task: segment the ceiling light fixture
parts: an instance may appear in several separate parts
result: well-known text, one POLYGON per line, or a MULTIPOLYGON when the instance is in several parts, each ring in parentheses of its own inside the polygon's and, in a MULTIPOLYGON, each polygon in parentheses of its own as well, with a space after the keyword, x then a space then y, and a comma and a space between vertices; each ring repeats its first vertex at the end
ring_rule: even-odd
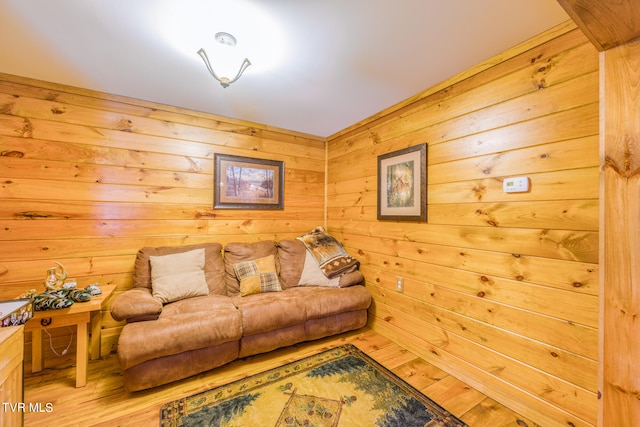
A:
MULTIPOLYGON (((205 50, 202 47, 197 53, 201 56, 208 70, 213 77, 220 82, 221 86, 225 88, 239 79, 247 67, 251 65, 251 62, 246 58, 243 60, 239 70, 236 75, 232 79, 223 75, 224 76, 218 76, 211 65, 205 50)), ((232 48, 236 46, 237 42, 236 38, 231 34, 224 32, 219 32, 215 34, 215 40, 225 48, 232 48)))

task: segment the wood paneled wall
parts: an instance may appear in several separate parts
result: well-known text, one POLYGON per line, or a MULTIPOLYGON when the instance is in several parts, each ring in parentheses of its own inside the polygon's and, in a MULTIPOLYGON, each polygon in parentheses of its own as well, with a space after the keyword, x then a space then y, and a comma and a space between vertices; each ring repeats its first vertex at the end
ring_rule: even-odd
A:
MULTIPOLYGON (((117 285, 118 292, 131 287, 133 262, 138 249, 144 246, 175 245, 211 241, 221 242, 293 238, 324 222, 325 184, 325 141, 320 138, 162 105, 0 74, 0 298, 12 298, 31 288, 42 290, 46 270, 56 261, 61 262, 82 287, 94 282, 117 285), (284 211, 213 210, 213 153, 220 153, 285 161, 284 211)), ((103 351, 112 350, 121 327, 104 311, 103 351)))
POLYGON ((598 262, 599 186, 599 67, 597 50, 575 26, 569 22, 352 127, 328 139, 328 227, 360 261, 374 300, 370 325, 378 331, 515 410, 545 426, 594 426, 597 420, 598 322, 599 309, 598 262), (376 217, 377 159, 379 155, 424 142, 428 142, 428 223, 378 221, 376 217), (504 177, 528 175, 532 186, 528 193, 507 194, 501 190, 504 177), (396 276, 404 276, 404 293, 396 292, 396 276))
MULTIPOLYGON (((95 282, 118 285, 119 292, 130 287, 134 255, 141 246, 292 238, 324 222, 359 260, 374 298, 370 326, 513 409, 545 426, 593 426, 597 420, 599 148, 598 56, 596 50, 573 24, 562 25, 329 138, 327 157, 323 138, 112 95, 0 74, 0 298, 12 297, 29 288, 41 288, 46 269, 58 260, 82 286, 95 282), (213 210, 213 153, 222 153, 285 161, 285 209, 281 211, 213 210), (379 155, 424 142, 428 143, 428 223, 381 221, 376 220, 377 159, 379 155), (526 175, 531 179, 531 192, 519 194, 501 192, 504 177, 526 175), (396 275, 405 277, 404 293, 396 292, 396 275), (325 163, 329 181, 325 188, 325 163)), ((113 349, 121 326, 104 311, 103 352, 113 349)))

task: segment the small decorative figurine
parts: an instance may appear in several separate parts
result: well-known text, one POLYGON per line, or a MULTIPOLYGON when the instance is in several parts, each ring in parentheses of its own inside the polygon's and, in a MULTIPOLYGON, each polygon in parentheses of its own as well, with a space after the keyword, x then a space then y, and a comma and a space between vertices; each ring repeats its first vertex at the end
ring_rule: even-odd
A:
POLYGON ((59 266, 57 267, 52 267, 48 269, 44 284, 47 290, 55 290, 62 289, 65 281, 67 277, 67 272, 64 266, 58 262, 54 262, 59 266), (60 268, 60 273, 56 272, 60 268))

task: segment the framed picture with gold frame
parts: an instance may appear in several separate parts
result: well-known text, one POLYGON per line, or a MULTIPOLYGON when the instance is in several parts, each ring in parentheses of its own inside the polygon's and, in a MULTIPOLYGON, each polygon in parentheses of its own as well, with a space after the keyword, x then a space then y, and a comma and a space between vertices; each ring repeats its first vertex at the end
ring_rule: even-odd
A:
POLYGON ((418 145, 378 156, 378 190, 377 201, 378 207, 377 220, 388 220, 426 222, 427 218, 427 143, 418 145))
POLYGON ((221 154, 214 154, 214 208, 223 209, 267 209, 279 210, 284 209, 284 161, 277 161, 221 154))

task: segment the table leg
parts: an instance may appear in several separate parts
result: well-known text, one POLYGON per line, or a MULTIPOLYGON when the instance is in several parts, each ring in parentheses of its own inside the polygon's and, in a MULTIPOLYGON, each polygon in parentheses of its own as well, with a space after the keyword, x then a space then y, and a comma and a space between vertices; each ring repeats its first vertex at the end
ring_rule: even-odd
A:
POLYGON ((87 380, 88 352, 88 323, 79 323, 77 326, 77 338, 76 361, 76 388, 86 386, 87 380))
POLYGON ((92 312, 91 317, 91 338, 90 342, 91 348, 91 360, 96 360, 100 359, 101 355, 101 311, 92 312))
POLYGON ((32 371, 33 373, 42 371, 44 364, 44 353, 42 349, 42 329, 32 330, 32 371))

